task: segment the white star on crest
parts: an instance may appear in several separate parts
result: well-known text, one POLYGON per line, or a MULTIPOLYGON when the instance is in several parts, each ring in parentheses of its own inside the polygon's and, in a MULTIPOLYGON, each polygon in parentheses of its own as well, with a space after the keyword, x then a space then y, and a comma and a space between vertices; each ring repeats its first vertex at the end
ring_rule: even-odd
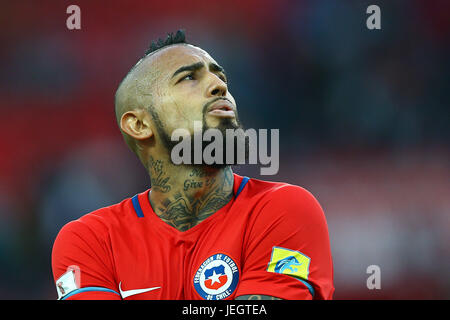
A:
POLYGON ((220 273, 219 275, 215 273, 215 269, 213 272, 213 276, 212 274, 208 279, 212 280, 211 285, 212 285, 217 282, 221 283, 220 282, 219 278, 221 275, 220 273))

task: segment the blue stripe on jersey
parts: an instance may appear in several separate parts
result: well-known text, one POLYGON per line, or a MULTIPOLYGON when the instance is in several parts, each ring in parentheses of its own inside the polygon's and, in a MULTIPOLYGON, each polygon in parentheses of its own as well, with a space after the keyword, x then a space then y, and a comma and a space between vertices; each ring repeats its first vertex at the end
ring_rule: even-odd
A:
POLYGON ((73 291, 60 299, 63 300, 64 300, 71 296, 72 296, 79 293, 86 292, 96 291, 105 292, 111 292, 116 294, 120 296, 120 294, 115 291, 111 289, 100 287, 84 287, 86 288, 81 288, 73 291))
POLYGON ((132 199, 133 206, 138 217, 144 217, 144 216, 143 212, 139 203, 138 196, 139 195, 134 195, 132 199))
POLYGON ((315 294, 315 291, 314 289, 311 285, 311 284, 304 280, 296 277, 293 277, 300 281, 307 287, 309 291, 312 296, 313 298, 315 294))
POLYGON ((236 193, 235 197, 236 199, 245 186, 250 179, 250 178, 245 176, 242 181, 236 193))

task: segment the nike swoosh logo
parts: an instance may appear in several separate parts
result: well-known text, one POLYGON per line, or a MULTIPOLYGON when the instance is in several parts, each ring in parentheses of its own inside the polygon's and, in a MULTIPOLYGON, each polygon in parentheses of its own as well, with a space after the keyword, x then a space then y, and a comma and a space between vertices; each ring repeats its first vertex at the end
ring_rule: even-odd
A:
POLYGON ((124 299, 130 296, 147 292, 155 290, 160 288, 162 287, 156 287, 141 289, 128 290, 124 291, 121 288, 121 281, 119 284, 119 290, 120 294, 122 297, 124 299))

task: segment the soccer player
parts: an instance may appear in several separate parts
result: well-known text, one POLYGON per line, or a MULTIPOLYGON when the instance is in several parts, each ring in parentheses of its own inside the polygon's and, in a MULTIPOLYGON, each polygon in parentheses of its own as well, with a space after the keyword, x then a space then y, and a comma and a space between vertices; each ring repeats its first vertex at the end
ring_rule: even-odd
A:
POLYGON ((176 128, 186 128, 192 134, 194 121, 201 121, 204 128, 215 128, 221 130, 241 128, 234 99, 228 90, 226 72, 207 52, 186 42, 184 32, 178 31, 175 35, 169 34, 167 39, 154 42, 144 56, 130 71, 119 85, 115 98, 115 110, 118 124, 126 142, 142 163, 151 178, 151 188, 117 204, 91 212, 65 225, 60 231, 53 246, 52 257, 53 274, 59 299, 206 299, 210 300, 231 299, 331 299, 334 291, 332 260, 327 226, 323 210, 315 198, 306 190, 298 186, 252 179, 234 174, 230 166, 223 164, 174 164, 170 155, 175 143, 169 138, 176 128))

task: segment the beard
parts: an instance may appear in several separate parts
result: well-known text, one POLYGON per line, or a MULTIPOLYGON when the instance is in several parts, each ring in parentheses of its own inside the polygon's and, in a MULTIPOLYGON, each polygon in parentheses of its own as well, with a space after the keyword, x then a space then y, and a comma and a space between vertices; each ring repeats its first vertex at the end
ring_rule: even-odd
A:
MULTIPOLYGON (((238 117, 237 114, 235 120, 230 118, 221 118, 219 124, 215 127, 210 127, 207 123, 206 118, 207 114, 206 109, 211 102, 204 106, 203 110, 201 138, 207 129, 215 129, 221 132, 220 137, 213 137, 213 141, 205 141, 201 139, 201 154, 204 155, 205 148, 212 143, 216 143, 215 139, 222 139, 219 144, 223 147, 219 150, 221 161, 206 164, 202 155, 200 163, 195 163, 195 154, 194 150, 195 142, 195 135, 193 132, 190 136, 190 155, 188 156, 190 159, 190 164, 186 164, 196 167, 203 167, 205 166, 216 169, 222 169, 231 165, 244 164, 241 162, 248 163, 249 153, 249 138, 245 135, 236 135, 231 138, 233 139, 227 139, 227 130, 240 130, 245 131, 243 126, 238 117), (243 160, 241 154, 243 152, 243 160)), ((171 137, 160 120, 157 114, 153 110, 149 110, 155 121, 155 126, 162 143, 169 154, 172 154, 172 150, 181 142, 177 141, 172 141, 171 137)), ((211 155, 215 160, 215 150, 212 149, 211 155)), ((180 157, 184 156, 181 151, 180 157)))

